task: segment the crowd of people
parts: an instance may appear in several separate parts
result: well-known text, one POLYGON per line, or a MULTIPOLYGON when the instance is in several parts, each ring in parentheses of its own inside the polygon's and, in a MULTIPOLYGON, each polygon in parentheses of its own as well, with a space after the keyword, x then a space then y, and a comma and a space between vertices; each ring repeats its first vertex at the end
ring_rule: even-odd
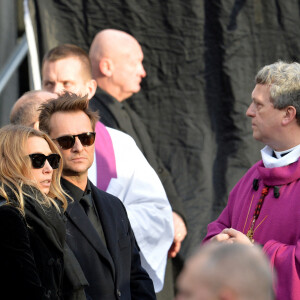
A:
POLYGON ((11 111, 10 124, 0 129, 0 243, 1 259, 0 268, 3 293, 7 292, 9 299, 94 299, 109 300, 118 299, 201 300, 300 299, 300 290, 298 213, 300 138, 300 64, 279 61, 263 67, 257 74, 251 102, 246 113, 252 120, 253 138, 267 145, 261 150, 262 159, 247 172, 230 193, 227 205, 217 220, 208 225, 206 237, 186 262, 179 276, 175 272, 179 267, 174 260, 188 231, 182 203, 176 191, 174 179, 155 152, 151 139, 143 122, 125 101, 140 90, 140 84, 146 73, 143 64, 143 51, 137 40, 127 33, 113 29, 104 29, 95 36, 88 54, 76 45, 67 44, 59 45, 46 53, 42 66, 42 90, 28 92, 16 101, 11 111))

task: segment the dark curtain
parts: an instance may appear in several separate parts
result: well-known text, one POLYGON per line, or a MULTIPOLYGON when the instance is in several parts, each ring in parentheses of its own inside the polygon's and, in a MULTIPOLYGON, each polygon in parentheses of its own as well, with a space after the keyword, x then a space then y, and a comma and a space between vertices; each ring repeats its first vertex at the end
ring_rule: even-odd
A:
POLYGON ((157 152, 173 175, 178 192, 182 199, 187 217, 189 234, 184 242, 180 255, 184 258, 200 243, 205 234, 207 224, 217 217, 226 204, 230 190, 251 165, 260 158, 262 145, 252 139, 251 123, 244 114, 251 101, 251 92, 254 87, 254 76, 260 67, 278 60, 299 61, 300 51, 300 24, 299 20, 300 4, 299 0, 252 0, 174 0, 170 1, 136 0, 31 0, 31 11, 34 19, 39 48, 40 58, 51 48, 61 43, 74 43, 88 51, 94 35, 101 29, 112 28, 123 30, 135 36, 142 46, 145 57, 144 64, 147 75, 142 84, 142 91, 128 100, 145 123, 153 140, 157 152))

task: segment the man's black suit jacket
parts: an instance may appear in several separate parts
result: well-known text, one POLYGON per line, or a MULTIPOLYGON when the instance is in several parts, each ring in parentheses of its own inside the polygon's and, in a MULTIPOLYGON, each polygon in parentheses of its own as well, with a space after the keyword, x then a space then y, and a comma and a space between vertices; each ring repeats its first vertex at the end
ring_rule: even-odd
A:
POLYGON ((117 100, 107 93, 99 88, 98 87, 96 93, 89 103, 90 108, 95 111, 99 111, 100 117, 100 121, 106 126, 120 130, 130 135, 134 140, 152 167, 158 175, 163 185, 172 208, 172 210, 179 214, 185 220, 182 203, 175 188, 173 179, 171 175, 165 167, 160 159, 155 153, 152 141, 148 132, 144 124, 140 118, 129 106, 125 101, 119 103, 117 100))
MULTIPOLYGON (((85 275, 89 285, 85 290, 87 295, 87 299, 100 300, 105 300, 122 299, 126 300, 135 299, 137 300, 156 299, 152 281, 145 270, 141 266, 139 251, 137 244, 128 219, 126 211, 121 201, 117 198, 107 193, 100 190, 90 183, 93 197, 99 218, 101 222, 106 241, 107 247, 105 247, 98 234, 90 222, 80 203, 77 201, 70 202, 65 214, 67 219, 67 242, 69 246, 74 253, 85 275)), ((66 192, 70 194, 70 192, 64 185, 64 180, 62 180, 62 185, 66 192)))

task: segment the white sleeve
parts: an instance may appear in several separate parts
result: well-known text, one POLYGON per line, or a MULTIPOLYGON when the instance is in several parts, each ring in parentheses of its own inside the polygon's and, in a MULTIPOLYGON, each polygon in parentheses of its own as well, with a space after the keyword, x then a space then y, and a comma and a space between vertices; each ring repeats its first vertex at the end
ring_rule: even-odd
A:
POLYGON ((172 210, 161 182, 155 171, 149 164, 139 149, 134 141, 128 134, 107 127, 111 137, 115 154, 117 174, 117 178, 112 178, 106 191, 116 196, 124 203, 126 208, 131 225, 141 251, 141 256, 142 266, 146 269, 154 283, 155 291, 159 292, 163 287, 166 264, 168 251, 173 241, 173 225, 172 210))
POLYGON ((96 157, 96 151, 94 151, 94 158, 93 163, 89 169, 88 170, 88 177, 91 182, 96 186, 97 186, 97 174, 96 157))

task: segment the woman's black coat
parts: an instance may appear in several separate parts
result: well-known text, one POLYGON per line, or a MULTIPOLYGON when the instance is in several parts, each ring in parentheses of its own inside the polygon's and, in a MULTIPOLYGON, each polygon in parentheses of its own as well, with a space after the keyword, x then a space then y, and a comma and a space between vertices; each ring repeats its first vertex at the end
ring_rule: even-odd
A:
MULTIPOLYGON (((25 204, 25 218, 19 210, 13 205, 4 204, 0 206, 0 273, 1 299, 62 299, 62 290, 64 266, 63 253, 65 238, 65 226, 62 215, 54 206, 48 207, 38 204, 34 197, 24 196, 25 204)), ((15 200, 14 195, 10 193, 9 198, 14 204, 15 200)), ((40 192, 28 188, 31 194, 40 192)))

